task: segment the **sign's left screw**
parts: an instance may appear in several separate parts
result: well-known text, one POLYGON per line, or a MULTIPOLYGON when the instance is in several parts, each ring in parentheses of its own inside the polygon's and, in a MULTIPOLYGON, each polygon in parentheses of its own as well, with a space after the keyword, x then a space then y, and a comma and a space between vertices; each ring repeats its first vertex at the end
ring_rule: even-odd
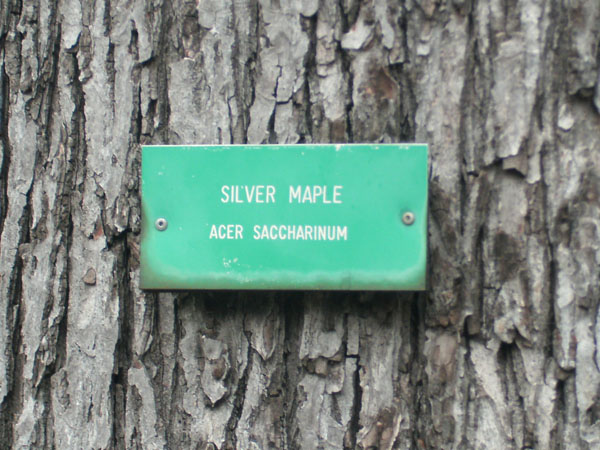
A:
POLYGON ((168 223, 166 219, 164 218, 158 218, 155 222, 155 226, 157 230, 162 231, 166 230, 168 223))

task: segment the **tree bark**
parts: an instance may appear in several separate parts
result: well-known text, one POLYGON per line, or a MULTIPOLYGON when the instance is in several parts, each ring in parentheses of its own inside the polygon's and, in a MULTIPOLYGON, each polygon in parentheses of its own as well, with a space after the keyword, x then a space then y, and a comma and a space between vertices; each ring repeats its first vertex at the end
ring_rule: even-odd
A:
POLYGON ((223 448, 388 449, 392 448, 591 449, 600 447, 600 115, 600 3, 586 0, 296 0, 3 0, 0 11, 0 444, 16 448, 223 448), (414 142, 430 143, 429 289, 424 293, 203 292, 153 293, 139 290, 140 144, 318 143, 329 142, 414 142))

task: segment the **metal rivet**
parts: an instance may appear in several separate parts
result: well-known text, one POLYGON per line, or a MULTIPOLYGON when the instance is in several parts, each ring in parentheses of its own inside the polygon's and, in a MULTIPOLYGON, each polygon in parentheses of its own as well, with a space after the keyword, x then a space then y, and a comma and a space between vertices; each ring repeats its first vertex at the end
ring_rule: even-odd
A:
POLYGON ((157 230, 162 231, 166 230, 168 223, 166 219, 164 218, 158 218, 155 222, 155 226, 157 230))
POLYGON ((415 217, 413 213, 409 211, 407 212, 405 212, 402 217, 402 222, 406 225, 411 225, 414 223, 415 217))

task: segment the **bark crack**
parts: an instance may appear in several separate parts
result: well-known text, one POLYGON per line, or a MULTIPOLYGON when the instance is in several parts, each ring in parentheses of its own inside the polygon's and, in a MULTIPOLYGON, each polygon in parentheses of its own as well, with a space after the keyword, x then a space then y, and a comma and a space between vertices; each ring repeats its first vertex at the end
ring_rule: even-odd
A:
POLYGON ((10 82, 5 70, 4 57, 0 69, 0 143, 2 147, 0 150, 2 158, 0 162, 0 238, 2 235, 8 207, 8 179, 11 157, 8 135, 9 86, 10 82))
POLYGON ((226 425, 225 444, 224 449, 237 449, 237 438, 236 433, 237 425, 241 417, 247 390, 248 380, 249 374, 252 368, 253 362, 253 353, 258 354, 253 351, 250 338, 246 335, 248 343, 247 362, 242 375, 238 381, 237 387, 234 394, 233 401, 233 406, 230 417, 226 425))
POLYGON ((120 257, 117 263, 117 272, 121 274, 118 284, 119 309, 118 324, 118 338, 115 346, 114 365, 116 372, 112 374, 110 391, 113 396, 113 420, 112 439, 116 448, 126 447, 126 434, 124 426, 126 422, 127 400, 127 392, 131 388, 128 383, 128 372, 135 358, 143 355, 134 355, 132 333, 131 318, 135 316, 135 295, 131 287, 130 264, 131 253, 127 242, 127 234, 119 235, 118 242, 120 257))
POLYGON ((360 382, 360 355, 348 356, 346 357, 355 360, 356 368, 352 377, 353 399, 351 410, 351 414, 347 430, 349 438, 347 442, 344 443, 344 448, 349 448, 351 449, 356 448, 357 440, 357 436, 360 429, 360 414, 362 407, 362 396, 363 394, 360 382))
MULTIPOLYGON (((341 58, 342 68, 342 72, 346 75, 345 79, 347 80, 347 99, 345 119, 346 123, 346 131, 348 142, 350 143, 354 142, 354 135, 353 128, 352 113, 354 106, 353 94, 354 88, 354 73, 352 69, 352 59, 349 53, 343 49, 341 41, 336 41, 337 51, 341 58)), ((340 13, 341 11, 340 17, 342 25, 342 30, 345 34, 350 28, 350 23, 354 23, 358 15, 360 7, 360 3, 358 2, 354 4, 354 8, 347 11, 345 10, 343 0, 338 0, 338 6, 340 13), (351 17, 354 12, 354 17, 351 17)))
POLYGON ((22 343, 22 330, 24 318, 22 314, 23 302, 22 296, 23 282, 22 278, 23 270, 23 261, 21 253, 22 245, 30 242, 31 201, 32 183, 27 192, 22 216, 19 222, 19 229, 18 250, 15 256, 15 260, 11 271, 7 299, 7 307, 6 314, 9 332, 7 336, 6 347, 11 349, 11 353, 7 358, 7 378, 5 382, 7 386, 7 394, 0 404, 0 416, 1 426, 0 437, 5 436, 4 442, 13 442, 14 428, 16 424, 13 417, 18 417, 22 411, 23 403, 22 395, 24 382, 23 371, 25 362, 24 356, 20 351, 22 343))

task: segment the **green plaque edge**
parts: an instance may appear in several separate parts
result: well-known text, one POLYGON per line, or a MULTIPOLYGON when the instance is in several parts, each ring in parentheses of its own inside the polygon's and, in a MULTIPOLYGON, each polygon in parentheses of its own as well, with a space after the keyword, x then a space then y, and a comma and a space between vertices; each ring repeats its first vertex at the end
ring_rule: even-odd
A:
POLYGON ((240 144, 224 145, 142 145, 142 216, 140 260, 140 288, 145 290, 168 291, 195 290, 256 290, 273 291, 277 290, 336 291, 421 291, 426 290, 427 281, 427 261, 428 241, 427 237, 428 215, 428 144, 419 143, 411 144, 402 143, 392 144, 361 144, 294 144, 244 145, 240 144), (413 226, 420 226, 420 233, 423 238, 422 253, 412 267, 399 273, 388 272, 385 282, 383 275, 375 276, 371 281, 366 277, 356 276, 360 271, 345 273, 330 272, 324 277, 318 280, 319 285, 315 286, 314 277, 294 272, 265 271, 264 279, 245 280, 238 277, 224 277, 220 280, 214 279, 205 279, 201 276, 183 279, 175 274, 168 275, 152 268, 152 262, 146 257, 143 243, 145 233, 154 226, 152 218, 148 216, 143 200, 143 181, 144 153, 146 149, 183 149, 212 148, 224 151, 229 148, 243 148, 330 147, 334 146, 349 147, 397 147, 401 150, 423 151, 424 165, 423 219, 413 226), (289 275, 295 275, 292 282, 289 275))

